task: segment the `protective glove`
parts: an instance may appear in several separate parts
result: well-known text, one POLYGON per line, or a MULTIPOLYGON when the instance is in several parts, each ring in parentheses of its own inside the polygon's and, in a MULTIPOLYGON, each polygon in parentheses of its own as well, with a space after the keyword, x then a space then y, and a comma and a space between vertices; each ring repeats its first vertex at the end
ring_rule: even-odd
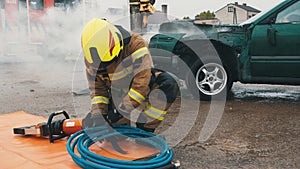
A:
POLYGON ((106 116, 101 114, 102 113, 93 113, 89 112, 82 121, 82 127, 83 129, 87 128, 91 128, 99 126, 110 126, 110 125, 109 121, 108 121, 106 116))
POLYGON ((113 109, 109 111, 108 110, 107 120, 111 123, 113 124, 117 122, 121 119, 124 118, 122 114, 117 109, 113 109))
MULTIPOLYGON (((82 121, 82 128, 84 129, 89 128, 93 128, 99 126, 106 126, 108 130, 108 133, 113 132, 113 129, 111 125, 107 119, 107 116, 100 114, 102 113, 98 113, 92 114, 91 112, 86 115, 86 116, 82 121)), ((115 136, 107 138, 106 139, 107 141, 111 143, 115 150, 122 154, 126 154, 127 152, 123 150, 122 149, 118 144, 119 138, 118 138, 115 136)), ((93 131, 89 131, 92 132, 90 133, 92 136, 93 131)), ((89 136, 89 132, 87 133, 89 136)), ((92 139, 94 139, 93 137, 92 139)), ((101 140, 100 142, 102 142, 101 140)))

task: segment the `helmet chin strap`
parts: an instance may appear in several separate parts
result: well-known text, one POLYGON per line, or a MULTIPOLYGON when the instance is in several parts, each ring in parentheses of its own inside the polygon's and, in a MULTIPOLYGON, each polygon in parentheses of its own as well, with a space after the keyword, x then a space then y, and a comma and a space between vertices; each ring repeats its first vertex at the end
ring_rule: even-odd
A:
POLYGON ((123 43, 124 46, 128 44, 129 44, 130 40, 131 40, 131 36, 130 33, 121 26, 119 25, 115 25, 116 28, 120 30, 118 31, 120 31, 122 35, 123 41, 124 45, 123 43))

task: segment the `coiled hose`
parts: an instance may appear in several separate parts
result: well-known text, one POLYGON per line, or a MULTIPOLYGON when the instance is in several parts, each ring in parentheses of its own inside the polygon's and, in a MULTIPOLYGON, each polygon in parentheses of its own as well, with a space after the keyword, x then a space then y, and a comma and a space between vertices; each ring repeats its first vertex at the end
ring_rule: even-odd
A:
POLYGON ((106 126, 100 126, 93 128, 89 128, 85 129, 71 135, 67 143, 67 150, 70 155, 75 163, 79 166, 85 169, 105 169, 110 168, 133 169, 158 169, 177 168, 171 163, 173 156, 173 152, 169 147, 164 139, 151 133, 146 132, 140 129, 134 127, 122 125, 113 125, 114 131, 110 131, 106 126), (96 142, 114 136, 121 135, 119 134, 142 141, 154 147, 160 151, 160 153, 154 157, 148 160, 139 161, 135 161, 119 160, 105 157, 91 152, 88 148, 96 142), (74 153, 75 148, 77 148, 78 155, 74 153))

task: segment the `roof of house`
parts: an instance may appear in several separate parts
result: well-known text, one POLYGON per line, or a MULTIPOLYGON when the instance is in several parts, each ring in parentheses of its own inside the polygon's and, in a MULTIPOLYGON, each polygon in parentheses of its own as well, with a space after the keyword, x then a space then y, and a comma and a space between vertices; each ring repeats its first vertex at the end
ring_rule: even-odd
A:
POLYGON ((162 11, 156 11, 155 13, 149 16, 148 20, 148 24, 160 24, 166 22, 167 22, 170 20, 168 19, 166 14, 161 12, 162 11))
POLYGON ((242 4, 238 4, 237 2, 233 3, 230 3, 216 11, 217 12, 230 5, 232 5, 240 8, 250 12, 257 12, 257 13, 261 12, 261 11, 257 9, 247 5, 246 3, 242 4))
POLYGON ((247 4, 234 4, 234 5, 239 7, 247 11, 252 12, 261 12, 261 11, 250 6, 247 6, 247 4))

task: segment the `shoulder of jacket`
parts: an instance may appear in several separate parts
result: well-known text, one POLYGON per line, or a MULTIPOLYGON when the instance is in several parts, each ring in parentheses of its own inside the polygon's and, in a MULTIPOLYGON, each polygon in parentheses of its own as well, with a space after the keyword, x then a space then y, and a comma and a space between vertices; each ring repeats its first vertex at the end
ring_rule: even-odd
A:
MULTIPOLYGON (((128 45, 131 48, 135 50, 137 50, 143 47, 148 47, 147 43, 146 42, 142 37, 142 36, 136 33, 133 33, 132 31, 131 35, 131 39, 128 45)), ((133 50, 132 52, 134 52, 133 50)))

